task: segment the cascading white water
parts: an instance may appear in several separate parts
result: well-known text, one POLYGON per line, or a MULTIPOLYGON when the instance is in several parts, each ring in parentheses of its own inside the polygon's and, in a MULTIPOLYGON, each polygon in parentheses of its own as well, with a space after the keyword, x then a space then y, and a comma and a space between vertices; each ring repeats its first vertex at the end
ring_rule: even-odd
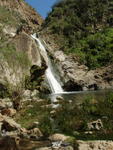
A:
POLYGON ((48 66, 48 67, 46 71, 46 77, 51 88, 53 94, 54 92, 55 94, 58 93, 63 93, 63 90, 60 84, 55 77, 52 71, 51 64, 51 63, 48 57, 47 52, 45 48, 41 42, 40 39, 37 38, 35 33, 34 35, 33 33, 32 38, 34 38, 36 40, 39 45, 41 55, 42 55, 48 66))

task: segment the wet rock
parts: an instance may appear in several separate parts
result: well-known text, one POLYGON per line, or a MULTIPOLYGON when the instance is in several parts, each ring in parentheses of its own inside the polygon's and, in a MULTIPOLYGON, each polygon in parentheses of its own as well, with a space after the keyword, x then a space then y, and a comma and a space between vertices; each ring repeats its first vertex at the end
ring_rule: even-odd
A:
POLYGON ((103 124, 101 120, 102 119, 97 119, 99 120, 93 121, 87 124, 89 130, 101 130, 103 128, 103 124))
POLYGON ((39 83, 37 84, 41 85, 41 82, 44 80, 45 72, 47 68, 46 63, 43 63, 41 67, 34 65, 32 66, 30 71, 31 75, 31 82, 34 81, 38 80, 39 83))
POLYGON ((67 91, 82 91, 83 90, 82 85, 79 84, 81 83, 77 83, 73 81, 69 80, 70 81, 66 82, 63 88, 67 91))
POLYGON ((64 98, 61 96, 57 96, 56 99, 56 101, 64 101, 64 98))
POLYGON ((0 150, 19 150, 19 146, 20 138, 18 137, 11 137, 7 136, 1 139, 0 140, 0 150))

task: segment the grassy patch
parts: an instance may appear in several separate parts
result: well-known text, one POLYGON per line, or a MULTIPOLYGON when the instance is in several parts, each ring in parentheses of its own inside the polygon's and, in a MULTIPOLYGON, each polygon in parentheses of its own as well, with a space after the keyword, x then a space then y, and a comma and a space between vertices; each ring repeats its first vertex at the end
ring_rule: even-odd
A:
POLYGON ((17 122, 21 124, 24 127, 29 128, 33 123, 34 122, 38 121, 39 123, 39 127, 45 136, 50 134, 51 132, 52 134, 52 127, 50 121, 51 123, 50 118, 50 112, 51 108, 48 108, 45 106, 49 104, 47 100, 40 102, 28 102, 25 104, 24 105, 23 109, 17 114, 16 118, 17 122), (33 105, 31 106, 28 105, 33 105))
POLYGON ((47 136, 52 133, 62 133, 68 135, 72 137, 69 141, 69 142, 73 142, 75 138, 80 140, 113 140, 113 125, 112 127, 113 121, 112 115, 113 113, 113 93, 110 93, 106 95, 105 99, 103 99, 99 101, 93 100, 92 97, 86 97, 81 105, 78 105, 74 103, 69 103, 68 101, 64 101, 55 111, 54 115, 51 116, 51 113, 50 113, 52 109, 50 108, 44 107, 49 104, 48 101, 37 102, 33 102, 31 103, 27 102, 24 106, 24 107, 17 115, 16 120, 24 127, 30 128, 29 127, 33 122, 38 121, 39 123, 39 127, 44 134, 46 136, 47 136), (89 131, 87 124, 88 123, 96 120, 100 118, 103 124, 103 128, 99 130, 91 130, 93 134, 85 134, 86 131, 89 131), (32 105, 33 106, 28 106, 28 105, 32 105))

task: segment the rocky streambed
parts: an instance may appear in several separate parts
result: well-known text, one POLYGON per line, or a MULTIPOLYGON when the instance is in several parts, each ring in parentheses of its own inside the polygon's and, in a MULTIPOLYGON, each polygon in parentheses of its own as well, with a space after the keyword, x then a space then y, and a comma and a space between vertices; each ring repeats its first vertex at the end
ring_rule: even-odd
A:
POLYGON ((39 98, 39 93, 37 90, 31 91, 26 89, 23 93, 21 101, 17 103, 13 101, 9 98, 0 99, 0 150, 109 150, 113 150, 112 123, 112 93, 109 93, 105 98, 106 101, 102 100, 98 101, 96 99, 89 97, 84 97, 84 101, 81 103, 75 103, 75 100, 71 100, 71 97, 67 100, 60 96, 57 96, 57 100, 52 103, 50 100, 44 99, 39 98))

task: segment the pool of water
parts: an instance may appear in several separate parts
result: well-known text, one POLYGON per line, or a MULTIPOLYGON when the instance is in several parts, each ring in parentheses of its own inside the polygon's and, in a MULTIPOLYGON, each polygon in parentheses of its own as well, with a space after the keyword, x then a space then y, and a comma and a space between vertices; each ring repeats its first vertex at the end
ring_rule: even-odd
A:
POLYGON ((76 103, 78 103, 78 104, 83 102, 86 97, 92 97, 92 99, 100 100, 105 98, 106 96, 107 95, 112 92, 113 92, 113 90, 111 89, 109 90, 104 90, 90 91, 78 91, 66 92, 54 94, 50 94, 48 97, 53 101, 56 100, 57 97, 60 96, 64 98, 64 100, 71 100, 76 103))
POLYGON ((113 90, 100 90, 96 91, 88 91, 70 92, 66 92, 54 94, 50 94, 48 97, 52 100, 52 102, 56 101, 56 98, 59 96, 63 97, 63 99, 64 99, 56 109, 54 106, 56 112, 53 119, 53 127, 55 131, 73 135, 74 136, 79 139, 89 139, 87 140, 94 139, 112 139, 113 141, 113 126, 112 128, 113 122, 113 116, 112 118, 113 112, 113 90), (89 131, 89 130, 87 126, 90 122, 98 120, 99 119, 100 119, 103 125, 102 129, 96 130, 98 129, 90 130, 92 131, 92 135, 87 135, 84 133, 89 131))

